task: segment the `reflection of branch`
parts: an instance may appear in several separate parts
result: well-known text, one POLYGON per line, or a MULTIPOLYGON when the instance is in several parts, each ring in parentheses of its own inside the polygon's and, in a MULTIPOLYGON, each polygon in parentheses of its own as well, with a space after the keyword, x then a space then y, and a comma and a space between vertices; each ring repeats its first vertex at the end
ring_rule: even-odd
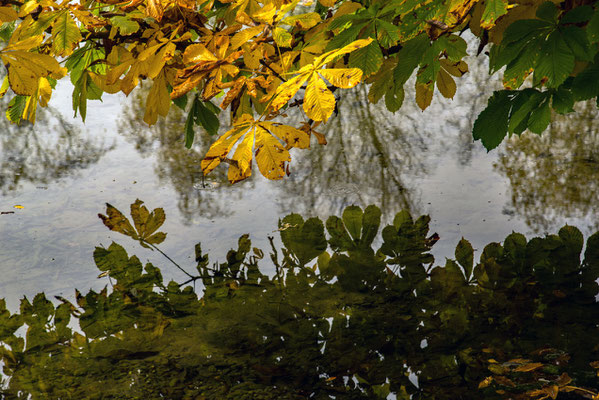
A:
POLYGON ((195 281, 195 280, 199 278, 200 277, 195 277, 187 272, 182 267, 166 254, 156 246, 153 244, 143 241, 145 240, 139 240, 142 242, 150 246, 154 249, 158 251, 160 253, 165 257, 180 270, 190 278, 195 281))

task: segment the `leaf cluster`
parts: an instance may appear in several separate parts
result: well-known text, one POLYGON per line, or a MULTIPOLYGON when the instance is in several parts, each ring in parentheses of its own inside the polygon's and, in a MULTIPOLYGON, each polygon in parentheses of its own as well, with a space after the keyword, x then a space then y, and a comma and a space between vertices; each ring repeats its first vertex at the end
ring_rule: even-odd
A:
POLYGON ((481 49, 490 42, 491 73, 505 66, 504 83, 507 91, 495 95, 474 126, 474 137, 491 150, 509 133, 542 132, 549 122, 551 108, 561 113, 571 112, 574 102, 598 96, 595 56, 599 32, 599 16, 590 2, 561 2, 489 0, 362 0, 320 0, 310 4, 296 0, 243 0, 211 1, 187 0, 75 1, 29 0, 0 6, 0 37, 6 44, 0 52, 0 58, 8 70, 0 94, 11 91, 14 95, 6 114, 13 123, 25 119, 34 122, 36 107, 47 105, 57 80, 69 74, 73 87, 73 110, 85 120, 88 100, 100 100, 103 93, 130 92, 144 81, 151 81, 143 120, 150 125, 167 114, 172 103, 189 113, 185 130, 185 146, 191 147, 197 125, 214 135, 219 132, 218 108, 229 111, 232 128, 212 144, 202 167, 205 175, 221 162, 228 163, 231 183, 250 177, 254 159, 264 177, 279 179, 289 173, 290 147, 305 148, 268 129, 249 129, 253 134, 238 135, 240 122, 256 128, 284 116, 289 107, 302 106, 307 121, 300 127, 309 138, 314 134, 320 144, 326 141, 314 128, 330 119, 337 106, 334 92, 364 83, 370 86, 369 100, 375 104, 384 97, 386 108, 395 113, 403 104, 405 83, 415 73, 416 102, 423 110, 432 102, 435 86, 444 97, 453 98, 457 89, 456 79, 468 72, 466 43, 459 34, 468 29, 481 39, 481 49), (518 90, 531 73, 533 88, 527 91, 518 90))

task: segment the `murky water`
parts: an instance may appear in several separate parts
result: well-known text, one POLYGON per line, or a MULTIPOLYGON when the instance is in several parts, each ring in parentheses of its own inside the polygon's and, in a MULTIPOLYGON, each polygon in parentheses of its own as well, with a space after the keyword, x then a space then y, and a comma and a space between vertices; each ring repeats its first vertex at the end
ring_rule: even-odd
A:
MULTIPOLYGON (((224 256, 242 233, 249 233, 257 246, 265 249, 279 218, 292 212, 325 217, 339 212, 347 205, 377 204, 387 219, 405 207, 415 214, 428 214, 432 217, 431 229, 441 236, 432 253, 440 261, 453 255, 453 249, 461 237, 467 237, 479 251, 486 242, 499 241, 514 230, 530 235, 554 231, 565 222, 580 227, 586 236, 597 229, 599 159, 596 108, 583 106, 578 114, 557 119, 543 138, 531 134, 509 141, 490 154, 471 138, 471 125, 498 81, 487 77, 486 66, 473 59, 470 73, 463 78, 453 102, 436 97, 429 109, 422 113, 409 96, 399 113, 389 114, 383 105, 368 104, 363 88, 343 94, 338 115, 320 130, 327 135, 328 145, 292 153, 291 176, 283 181, 267 181, 256 172, 251 179, 233 186, 226 183, 224 167, 204 180, 198 164, 213 138, 199 136, 192 150, 184 149, 182 135, 185 116, 174 109, 169 118, 148 129, 141 120, 144 101, 140 91, 127 98, 117 95, 90 104, 86 124, 72 118, 70 110, 70 86, 60 84, 50 104, 35 126, 16 127, 3 122, 0 139, 0 211, 8 213, 0 215, 0 295, 14 308, 21 296, 40 292, 70 296, 73 288, 102 288, 90 255, 96 245, 108 245, 113 239, 97 217, 107 201, 122 210, 139 197, 151 208, 164 207, 167 217, 168 238, 161 248, 183 263, 193 261, 193 244, 199 241, 212 254, 224 256)), ((160 255, 140 247, 139 257, 158 262, 160 255)), ((166 269, 164 275, 180 278, 177 270, 166 269)))

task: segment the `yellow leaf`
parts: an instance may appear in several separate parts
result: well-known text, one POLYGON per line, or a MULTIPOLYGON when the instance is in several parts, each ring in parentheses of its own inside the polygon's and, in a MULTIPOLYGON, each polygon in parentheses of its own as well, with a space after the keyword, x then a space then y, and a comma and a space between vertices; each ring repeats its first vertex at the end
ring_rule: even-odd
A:
POLYGON ((530 364, 525 364, 520 366, 515 369, 514 370, 514 371, 519 372, 527 372, 535 370, 544 366, 543 365, 542 363, 528 363, 530 364))
POLYGON ((277 26, 274 30, 273 35, 275 41, 278 46, 283 47, 291 47, 292 45, 293 40, 293 36, 286 30, 282 28, 278 27, 277 26))
POLYGON ((311 28, 321 22, 321 19, 320 15, 314 12, 309 13, 296 15, 294 15, 286 18, 282 20, 282 23, 293 26, 297 26, 302 29, 306 30, 311 28))
POLYGON ((106 215, 98 214, 98 215, 102 220, 105 226, 107 226, 110 230, 124 234, 131 237, 136 240, 138 239, 137 233, 127 218, 117 209, 113 206, 106 202, 106 215))
POLYGON ((29 50, 39 46, 43 41, 43 35, 37 35, 15 42, 16 43, 11 43, 2 50, 2 52, 17 50, 29 50))
POLYGON ((479 383, 478 388, 480 389, 488 387, 492 382, 493 381, 493 377, 491 376, 489 376, 479 383))
POLYGON ((252 38, 261 33, 264 29, 264 25, 258 25, 244 30, 237 33, 232 37, 230 44, 230 49, 235 49, 241 46, 252 38))
POLYGON ((423 111, 431 104, 433 96, 433 90, 431 84, 423 84, 416 82, 416 101, 418 105, 423 111))
POLYGON ((52 92, 52 88, 49 82, 46 78, 40 78, 38 85, 38 92, 39 102, 40 106, 45 107, 46 107, 51 97, 52 92))
POLYGON ((161 0, 147 0, 146 15, 150 16, 157 20, 159 22, 160 22, 162 18, 164 13, 164 9, 160 1, 161 0))
POLYGON ((206 62, 215 62, 219 59, 202 44, 193 44, 195 45, 188 46, 185 51, 183 57, 183 62, 186 64, 198 63, 203 61, 206 62))
POLYGON ((17 209, 24 209, 24 206, 20 205, 14 205, 13 207, 17 209))
POLYGON ((305 92, 304 102, 303 107, 305 112, 308 117, 315 121, 327 121, 330 117, 335 107, 335 98, 332 92, 327 87, 324 81, 319 78, 317 74, 312 74, 305 92))
POLYGON ((274 111, 276 111, 286 104, 296 93, 306 81, 310 75, 305 74, 301 74, 296 76, 279 86, 275 92, 274 99, 271 104, 274 111))
POLYGON ((152 79, 156 77, 162 70, 166 62, 171 59, 176 49, 176 45, 171 42, 167 42, 158 52, 148 58, 147 63, 147 72, 146 76, 152 79))
POLYGON ((340 68, 336 69, 324 69, 317 71, 332 84, 337 87, 346 89, 351 88, 357 85, 360 81, 362 77, 363 73, 359 68, 340 68))
POLYGON ((230 183, 235 183, 245 179, 251 176, 251 164, 253 156, 252 152, 254 144, 254 138, 255 136, 254 131, 258 131, 259 127, 255 127, 255 129, 250 129, 238 146, 232 158, 235 163, 233 163, 229 166, 228 175, 228 179, 230 183))
POLYGON ((251 18, 256 21, 269 24, 273 23, 275 14, 277 10, 274 3, 268 3, 259 11, 250 14, 251 18))
POLYGON ((331 51, 324 54, 317 58, 314 63, 315 64, 323 65, 333 61, 333 60, 342 55, 349 53, 366 46, 370 44, 374 40, 371 38, 363 39, 357 40, 347 45, 340 49, 331 51))
POLYGON ((436 83, 438 88, 440 92, 444 97, 453 99, 456 92, 456 84, 452 77, 444 69, 440 69, 438 74, 436 83))
POLYGON ((121 82, 117 80, 114 84, 108 84, 106 75, 99 75, 92 72, 88 71, 88 73, 94 83, 104 92, 112 94, 116 93, 120 91, 120 86, 121 82))
POLYGON ((47 55, 18 50, 18 51, 1 52, 0 55, 5 64, 9 64, 8 71, 9 80, 11 88, 16 94, 23 95, 32 95, 37 91, 39 78, 51 75, 54 77, 60 77, 64 76, 64 70, 53 57, 47 55))
POLYGON ((321 5, 325 7, 333 7, 335 4, 336 0, 318 0, 321 5))
POLYGON ((295 147, 303 149, 309 148, 310 144, 310 138, 307 132, 290 126, 281 124, 275 122, 268 121, 260 123, 273 134, 281 139, 286 142, 288 148, 295 147))
POLYGON ((237 141, 252 127, 253 119, 250 115, 244 115, 235 123, 233 128, 224 134, 211 145, 206 155, 200 164, 205 176, 211 171, 218 166, 231 150, 237 141))
POLYGON ((171 104, 170 95, 168 91, 165 73, 163 70, 155 79, 147 97, 146 104, 146 108, 144 117, 144 121, 149 125, 154 125, 157 121, 158 115, 165 117, 168 113, 171 104))
POLYGON ((290 161, 290 157, 289 153, 276 138, 271 135, 265 130, 261 129, 256 131, 256 144, 255 156, 256 162, 263 176, 269 179, 275 180, 283 178, 285 175, 285 163, 290 161))
POLYGON ((26 2, 20 7, 18 17, 23 18, 30 14, 41 5, 35 0, 30 0, 26 2))
POLYGON ((2 6, 4 7, 0 7, 0 23, 4 23, 9 22, 16 20, 18 16, 15 10, 10 6, 2 6))

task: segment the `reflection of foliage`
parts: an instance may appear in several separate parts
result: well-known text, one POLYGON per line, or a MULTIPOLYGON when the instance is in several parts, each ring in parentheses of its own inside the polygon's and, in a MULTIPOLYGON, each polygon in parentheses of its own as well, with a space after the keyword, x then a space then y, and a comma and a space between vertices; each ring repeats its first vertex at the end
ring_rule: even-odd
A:
MULTIPOLYGON (((125 108, 123 115, 119 121, 119 132, 129 141, 133 143, 137 151, 144 157, 154 153, 157 159, 155 168, 156 174, 161 181, 171 183, 178 194, 178 208, 185 217, 184 220, 190 220, 192 215, 199 213, 208 218, 229 213, 224 203, 224 197, 218 189, 227 183, 226 171, 217 170, 212 173, 209 180, 204 180, 200 165, 201 159, 214 138, 203 132, 195 136, 194 146, 189 150, 182 146, 184 135, 185 116, 179 108, 172 108, 166 118, 159 119, 155 125, 148 127, 143 124, 143 112, 146 90, 137 90, 131 95, 132 99, 125 108)), ((235 191, 228 190, 227 197, 235 196, 235 191)), ((250 181, 240 186, 253 185, 250 181)))
POLYGON ((587 218, 592 221, 592 229, 599 228, 599 222, 596 217, 599 213, 599 144, 599 126, 595 102, 588 102, 580 105, 576 115, 566 117, 558 115, 550 127, 551 134, 542 136, 530 134, 507 141, 505 150, 500 151, 500 157, 496 168, 510 179, 512 190, 512 204, 518 214, 524 217, 528 225, 536 231, 548 231, 555 228, 556 218, 563 217, 587 218))
MULTIPOLYGON (((474 265, 472 246, 464 239, 457 246, 454 260, 447 260, 445 267, 434 267, 430 251, 433 241, 427 238, 429 217, 414 219, 404 210, 382 232, 382 246, 376 251, 371 247, 379 232, 381 211, 373 205, 364 210, 354 206, 346 208, 341 217, 303 219, 298 213, 287 216, 279 223, 283 250, 272 249, 271 258, 275 266, 275 276, 264 275, 258 265, 264 253, 252 247, 248 235, 240 237, 237 250, 228 252, 225 263, 212 265, 196 244, 197 269, 204 288, 200 299, 191 287, 171 282, 164 285, 159 269, 129 256, 117 243, 95 249, 94 260, 112 284, 112 289, 76 295, 76 305, 63 298, 56 307, 41 294, 22 302, 20 312, 11 314, 0 302, 0 353, 8 379, 2 394, 16 398, 138 398, 274 399, 325 398, 348 399, 385 398, 392 392, 399 399, 464 399, 539 398, 539 394, 568 392, 569 398, 598 390, 594 368, 599 355, 597 337, 599 258, 599 233, 588 238, 584 263, 579 262, 584 239, 575 227, 563 227, 558 234, 527 241, 521 234, 510 234, 502 245, 493 242, 484 249, 478 264, 474 265), (545 348, 568 362, 556 363, 549 360, 546 352, 545 348), (80 333, 70 329, 72 317, 79 321, 80 333), (14 332, 25 325, 27 330, 24 338, 14 332)), ((137 222, 161 220, 159 210, 133 218, 136 227, 124 231, 142 235, 137 222)))
MULTIPOLYGON (((75 170, 83 169, 97 162, 112 147, 83 138, 77 129, 64 120, 60 114, 51 108, 42 108, 37 111, 37 123, 36 127, 25 121, 19 125, 13 124, 4 119, 0 119, 0 185, 0 190, 3 194, 18 189, 23 182, 30 182, 36 184, 48 184, 67 176, 75 170)), ((1 99, 0 103, 6 103, 6 99, 1 99)))

